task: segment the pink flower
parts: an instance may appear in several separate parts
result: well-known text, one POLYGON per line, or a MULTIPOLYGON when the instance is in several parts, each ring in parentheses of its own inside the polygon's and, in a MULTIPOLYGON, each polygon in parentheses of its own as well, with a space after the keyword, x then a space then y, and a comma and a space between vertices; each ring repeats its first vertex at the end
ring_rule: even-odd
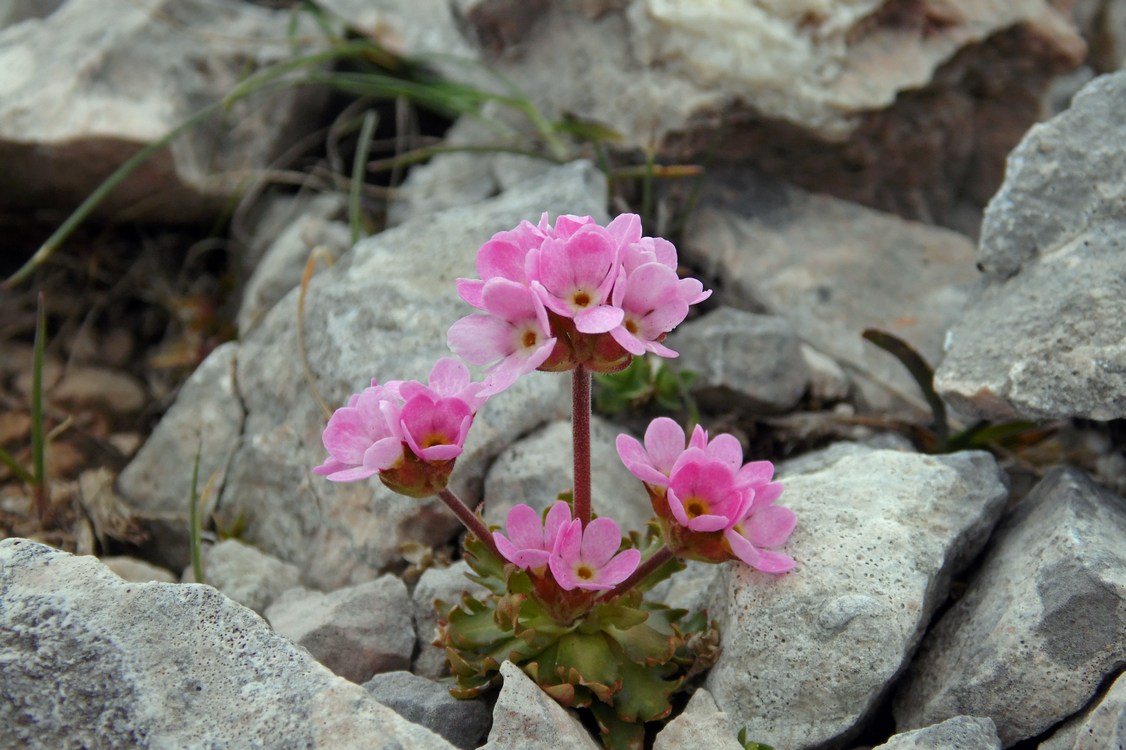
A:
POLYGON ((543 214, 539 228, 524 220, 513 230, 497 233, 477 251, 476 264, 480 279, 457 279, 457 290, 462 299, 479 309, 486 309, 482 297, 484 287, 491 279, 505 279, 525 286, 529 285, 525 266, 528 253, 541 245, 551 231, 546 225, 547 214, 543 214))
POLYGON ((314 468, 314 473, 325 476, 332 481, 346 482, 366 479, 389 467, 402 458, 402 435, 398 419, 398 407, 395 402, 386 400, 383 387, 374 385, 350 397, 347 405, 335 411, 322 434, 322 441, 329 455, 323 464, 314 468))
POLYGON ((754 497, 753 491, 748 492, 736 484, 734 473, 728 465, 721 461, 708 458, 703 450, 689 447, 678 459, 671 475, 666 496, 672 515, 680 525, 697 532, 713 532, 728 529, 741 519, 754 497))
MULTIPOLYGON (((765 550, 760 548, 779 547, 787 541, 796 524, 796 516, 791 509, 773 505, 773 500, 768 493, 756 497, 740 521, 724 531, 724 538, 734 555, 748 565, 760 571, 771 573, 784 573, 794 568, 795 562, 792 557, 783 553, 765 550)), ((782 487, 776 483, 772 486, 782 487)))
POLYGON ((519 377, 535 369, 545 361, 553 350, 556 340, 551 336, 547 313, 541 300, 528 288, 508 279, 493 278, 484 285, 481 296, 482 308, 489 314, 473 314, 456 321, 448 331, 447 342, 452 350, 473 365, 493 366, 483 386, 481 395, 490 396, 507 388, 519 377))
POLYGON ((471 408, 465 401, 458 398, 434 398, 428 393, 422 393, 410 399, 402 408, 400 422, 403 436, 413 454, 424 461, 445 461, 455 458, 461 454, 473 415, 471 408))
POLYGON ((631 354, 640 355, 647 351, 666 357, 676 357, 677 353, 659 343, 664 337, 685 319, 688 313, 689 305, 679 292, 680 280, 675 271, 662 264, 653 262, 641 265, 628 274, 623 268, 613 291, 612 299, 613 305, 623 310, 623 321, 610 332, 614 339, 631 354))
POLYGON ((609 232, 600 226, 590 224, 581 226, 568 238, 549 238, 528 257, 528 265, 532 288, 537 292, 547 308, 565 318, 573 319, 577 330, 582 333, 593 334, 608 332, 620 323, 624 315, 623 311, 609 304, 611 291, 617 275, 618 248, 609 232))
POLYGON ((521 569, 542 568, 548 565, 548 560, 553 550, 559 531, 571 523, 570 508, 566 502, 558 501, 551 506, 542 524, 540 514, 526 504, 515 505, 508 513, 506 520, 507 537, 499 532, 493 532, 493 539, 497 549, 504 558, 521 569))
POLYGON ((549 566, 556 583, 567 592, 577 588, 594 591, 611 589, 629 577, 637 568, 640 561, 640 551, 633 549, 619 550, 621 543, 621 534, 618 524, 608 517, 593 519, 584 529, 578 518, 562 528, 556 539, 553 551, 549 558, 549 566))
POLYGON ((644 447, 637 439, 625 434, 620 434, 616 440, 616 447, 620 458, 628 470, 648 485, 666 487, 674 464, 686 447, 684 430, 672 418, 660 417, 651 421, 644 436, 644 447))

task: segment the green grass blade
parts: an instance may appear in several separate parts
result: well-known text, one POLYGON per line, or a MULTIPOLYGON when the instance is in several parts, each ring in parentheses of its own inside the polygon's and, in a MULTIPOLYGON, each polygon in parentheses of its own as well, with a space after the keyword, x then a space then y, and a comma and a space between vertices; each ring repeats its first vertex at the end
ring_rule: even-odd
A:
POLYGON ((353 245, 357 243, 364 233, 363 228, 361 205, 361 191, 364 184, 365 167, 378 118, 374 110, 368 110, 364 116, 353 164, 349 198, 349 221, 351 229, 351 240, 353 245))
POLYGON ((918 352, 905 341, 890 333, 876 329, 865 329, 862 334, 864 338, 896 357, 905 367, 918 385, 932 411, 933 419, 933 428, 939 452, 945 451, 949 441, 949 432, 945 404, 934 389, 933 382, 934 373, 932 369, 918 352))
POLYGON ((0 448, 0 462, 7 466, 13 475, 34 489, 36 483, 34 475, 23 466, 12 456, 4 449, 0 448))
POLYGON ((197 448, 194 462, 189 500, 190 538, 190 547, 191 565, 194 578, 197 583, 204 583, 201 556, 201 545, 202 525, 199 505, 198 480, 202 445, 197 448))

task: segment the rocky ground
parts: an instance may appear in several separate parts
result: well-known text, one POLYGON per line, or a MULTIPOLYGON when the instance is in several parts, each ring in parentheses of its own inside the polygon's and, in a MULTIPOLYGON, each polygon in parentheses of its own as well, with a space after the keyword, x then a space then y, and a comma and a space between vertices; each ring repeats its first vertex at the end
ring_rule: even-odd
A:
MULTIPOLYGON (((455 521, 436 500, 407 500, 374 483, 335 485, 316 476, 326 412, 371 378, 421 378, 445 349, 445 328, 467 311, 452 283, 473 273, 474 250, 493 234, 546 211, 608 218, 632 209, 677 243, 684 271, 699 275, 716 294, 667 341, 695 379, 672 405, 740 438, 749 456, 776 461, 799 524, 786 549, 799 566, 780 578, 729 566, 691 566, 663 592, 670 605, 707 609, 721 631, 721 656, 650 737, 653 748, 738 747, 737 734, 781 748, 1121 748, 1126 724, 1126 72, 1126 2, 673 3, 615 0, 574 3, 320 1, 319 17, 290 2, 25 0, 0 13, 0 216, 10 243, 0 269, 9 278, 118 164, 254 74, 286 60, 366 39, 389 52, 339 63, 333 70, 422 81, 406 55, 465 85, 493 87, 500 72, 547 118, 571 124, 550 130, 494 98, 477 118, 310 84, 237 99, 148 160, 44 263, 0 292, 0 448, 30 466, 32 350, 40 294, 46 307, 47 506, 37 513, 34 489, 0 465, 0 746, 597 747, 588 729, 508 663, 499 694, 468 702, 449 697, 433 602, 469 592, 455 521), (189 497, 198 460, 205 587, 191 586, 189 497), (936 370, 921 377, 861 334, 870 329, 895 335, 936 370), (376 124, 365 182, 348 202, 364 113, 376 124), (477 147, 383 168, 444 134, 444 145, 477 147), (637 177, 648 158, 660 167, 654 186, 637 177), (352 42, 325 37, 348 21, 352 42), (589 139, 594 123, 617 137, 589 139), (301 289, 311 255, 318 271, 301 289)), ((479 414, 452 484, 496 525, 515 501, 545 508, 570 482, 566 379, 543 373, 523 379, 479 414)), ((636 528, 651 514, 646 494, 613 454, 613 436, 667 410, 647 397, 594 420, 596 509, 636 528)))

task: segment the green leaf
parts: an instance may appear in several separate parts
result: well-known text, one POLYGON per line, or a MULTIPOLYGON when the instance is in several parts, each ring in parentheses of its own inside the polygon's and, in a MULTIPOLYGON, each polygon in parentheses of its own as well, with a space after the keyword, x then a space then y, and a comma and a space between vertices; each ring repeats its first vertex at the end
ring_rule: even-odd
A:
POLYGON ((622 684, 614 699, 614 710, 619 717, 627 721, 653 721, 665 718, 671 711, 670 696, 682 685, 683 677, 673 677, 678 671, 675 665, 669 664, 646 667, 624 659, 620 666, 622 684))
POLYGON ((617 655, 613 653, 603 633, 588 634, 572 632, 559 639, 556 655, 556 673, 565 681, 590 688, 601 700, 608 701, 619 679, 619 667, 617 655))
POLYGON ((590 707, 599 725, 602 736, 603 745, 610 750, 643 750, 645 737, 645 728, 643 724, 628 722, 619 717, 609 705, 595 703, 590 707))

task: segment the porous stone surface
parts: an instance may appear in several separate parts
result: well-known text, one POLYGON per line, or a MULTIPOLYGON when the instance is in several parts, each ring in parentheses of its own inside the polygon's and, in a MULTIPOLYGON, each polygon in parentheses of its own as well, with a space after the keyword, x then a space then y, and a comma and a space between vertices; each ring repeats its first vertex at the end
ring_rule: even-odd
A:
POLYGON ((1038 750, 1099 750, 1103 748, 1126 748, 1126 673, 1118 677, 1095 705, 1082 714, 1068 721, 1038 746, 1038 750))
POLYGON ((455 698, 449 693, 449 686, 405 671, 394 671, 375 675, 363 685, 375 698, 413 723, 421 725, 442 736, 452 744, 464 750, 473 750, 481 745, 491 725, 491 713, 484 699, 463 700, 455 698))
POLYGON ((957 716, 932 726, 894 735, 887 741, 872 750, 974 750, 1001 750, 1002 746, 998 737, 994 723, 988 717, 957 716))
POLYGON ((1055 469, 1014 510, 1001 526, 981 567, 965 593, 928 634, 895 703, 897 726, 913 729, 969 712, 992 717, 1005 747, 1040 734, 1080 710, 1091 700, 1103 679, 1126 662, 1126 522, 1126 501, 1098 486, 1076 469, 1055 469))
POLYGON ((887 411, 905 403, 921 411, 926 408, 916 383, 898 360, 861 337, 865 328, 881 329, 904 339, 932 364, 940 359, 946 329, 958 319, 977 286, 973 243, 960 234, 910 221, 766 180, 745 171, 718 175, 704 190, 686 228, 681 250, 709 276, 723 279, 723 301, 730 306, 786 318, 801 339, 838 361, 853 376, 862 396, 874 408, 887 411))
POLYGON ((574 714, 566 710, 539 688, 519 667, 506 660, 501 664, 500 671, 503 682, 493 713, 493 723, 486 743, 480 750, 555 750, 559 748, 573 748, 577 750, 598 750, 601 746, 580 723, 574 714))
POLYGON ((0 742, 0 746, 50 750, 62 747, 244 747, 268 745, 283 737, 294 746, 331 749, 439 750, 453 747, 435 733, 411 723, 374 699, 362 688, 334 675, 272 629, 257 615, 207 586, 124 582, 92 557, 77 557, 23 539, 0 540, 0 742))
MULTIPOLYGON (((447 543, 461 526, 437 499, 416 500, 394 494, 376 481, 336 484, 310 472, 325 456, 320 437, 327 420, 297 359, 295 289, 275 307, 240 345, 238 383, 248 414, 217 509, 219 525, 229 527, 241 518, 248 542, 302 569, 306 586, 328 589, 373 578, 381 569, 400 559, 400 547, 411 540, 430 547, 447 543)), ((450 354, 445 342, 448 326, 473 310, 456 296, 455 278, 475 276, 475 250, 496 232, 510 229, 525 219, 537 220, 544 209, 605 219, 605 179, 588 162, 574 162, 483 203, 424 216, 363 241, 332 268, 315 276, 307 292, 304 323, 305 349, 313 382, 326 403, 336 407, 372 380, 425 379, 435 361, 450 354)), ((472 508, 480 499, 485 469, 512 438, 567 413, 567 379, 538 374, 523 378, 478 413, 450 485, 472 508)))
POLYGON ((738 742, 738 730, 732 727, 726 714, 719 709, 710 693, 706 689, 700 688, 690 698, 683 712, 667 724, 658 734, 654 741, 653 750, 680 750, 693 747, 705 747, 714 750, 743 750, 744 746, 738 742))
MULTIPOLYGON (((570 421, 557 421, 528 436, 512 442, 511 446, 500 454, 486 476, 485 491, 485 521, 503 527, 509 511, 517 503, 524 503, 542 512, 557 500, 559 494, 573 489, 573 464, 572 431, 570 421)), ((641 530, 653 515, 652 506, 643 485, 622 464, 615 447, 616 436, 624 430, 596 416, 591 419, 591 436, 592 498, 598 513, 615 519, 626 533, 631 529, 641 530)))
MULTIPOLYGON (((119 475, 117 487, 122 498, 130 506, 133 518, 150 536, 142 548, 147 557, 175 570, 181 570, 188 564, 190 553, 189 500, 197 450, 199 458, 197 492, 202 495, 210 483, 217 490, 222 484, 243 425, 244 409, 235 381, 238 345, 232 342, 219 346, 199 365, 182 387, 176 400, 134 458, 119 475)), ((205 517, 209 508, 202 508, 205 517)))
MULTIPOLYGON (((251 546, 234 539, 227 539, 212 545, 204 546, 200 555, 204 582, 218 589, 230 598, 260 614, 264 613, 267 607, 284 592, 300 586, 300 571, 296 566, 286 563, 251 546)), ((183 575, 184 582, 195 582, 192 568, 188 566, 183 575)))
POLYGON ((796 333, 786 318, 756 314, 725 306, 680 326, 669 336, 668 345, 681 355, 672 366, 696 373, 691 388, 702 407, 721 411, 727 408, 769 413, 786 411, 796 405, 809 386, 810 374, 796 333))
POLYGON ((418 637, 418 648, 412 669, 415 674, 433 679, 439 679, 450 674, 448 659, 444 649, 432 644, 436 637, 439 615, 434 602, 439 601, 446 603, 446 612, 460 602, 464 593, 483 599, 489 593, 483 586, 468 579, 465 574, 472 572, 465 560, 460 560, 445 568, 430 568, 423 572, 412 593, 412 618, 418 637))
POLYGON ((788 474, 780 504, 793 508, 800 520, 784 550, 798 561, 794 572, 774 577, 737 564, 726 567, 709 589, 708 614, 719 622, 722 653, 705 683, 734 726, 746 726, 748 738, 774 746, 799 749, 842 746, 882 699, 887 688, 906 667, 936 608, 945 600, 950 579, 980 551, 1002 511, 1008 491, 994 459, 982 451, 933 456, 857 448, 826 465, 801 474, 788 474))
POLYGON ((410 596, 404 582, 397 577, 386 575, 374 580, 325 593, 299 588, 291 589, 280 596, 265 610, 265 616, 276 631, 308 650, 311 655, 338 675, 355 683, 363 683, 377 673, 404 669, 409 666, 415 643, 415 633, 411 619, 410 596))
POLYGON ((1078 416, 1105 421, 1126 416, 1126 181, 1126 153, 1114 146, 1126 137, 1126 71, 1096 79, 1081 90, 1067 111, 1032 129, 1010 157, 1005 183, 986 209, 978 257, 990 285, 949 333, 946 355, 934 377, 940 394, 961 411, 994 419, 1054 419, 1078 416))
MULTIPOLYGON (((290 58, 295 49, 309 51, 307 40, 318 38, 310 19, 299 19, 295 35, 287 34, 291 14, 232 0, 141 0, 124 4, 112 0, 68 1, 46 17, 9 26, 0 32, 0 160, 6 165, 0 183, 13 207, 77 206, 119 165, 149 143, 158 140, 207 105, 219 102, 250 74, 290 58)), ((281 151, 315 128, 326 93, 313 87, 289 87, 242 100, 176 139, 170 147, 154 154, 97 208, 104 215, 175 221, 194 221, 212 216, 244 186, 246 170, 266 168, 281 151)))

